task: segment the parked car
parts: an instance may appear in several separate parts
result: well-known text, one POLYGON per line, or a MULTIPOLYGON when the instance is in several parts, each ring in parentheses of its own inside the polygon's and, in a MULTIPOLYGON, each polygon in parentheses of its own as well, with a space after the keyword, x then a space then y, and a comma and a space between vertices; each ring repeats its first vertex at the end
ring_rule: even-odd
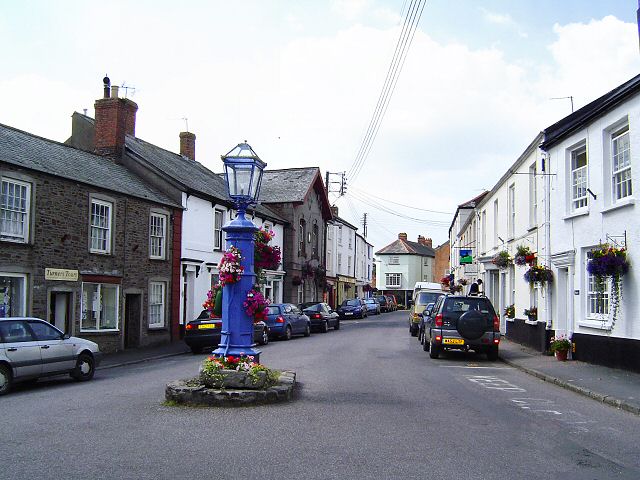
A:
POLYGON ((367 317, 367 308, 363 300, 358 298, 344 300, 340 306, 337 310, 338 314, 341 319, 352 318, 363 318, 367 317))
POLYGON ((320 302, 321 303, 309 303, 301 304, 301 308, 304 314, 308 316, 311 322, 312 329, 316 329, 324 333, 328 332, 329 326, 337 330, 340 328, 340 323, 339 314, 332 309, 328 304, 320 302))
POLYGON ((436 301, 439 296, 443 295, 443 291, 433 291, 421 290, 416 293, 414 299, 413 304, 409 312, 409 329, 411 336, 418 336, 419 325, 423 312, 428 304, 436 301))
POLYGON ((430 357, 436 359, 442 351, 453 349, 466 351, 471 350, 481 353, 486 353, 489 360, 494 360, 498 359, 500 336, 500 321, 489 299, 484 297, 453 295, 443 295, 438 300, 428 316, 423 347, 425 351, 429 351, 430 357))
POLYGON ((397 311, 398 309, 398 304, 395 295, 385 295, 385 296, 390 307, 390 311, 397 311))
POLYGON ((374 297, 378 302, 380 304, 381 312, 389 312, 389 303, 387 299, 384 295, 379 295, 375 297, 374 297))
POLYGON ((0 317, 0 395, 8 393, 11 389, 13 383, 38 379, 43 377, 62 374, 68 374, 77 381, 86 381, 92 379, 102 356, 97 344, 91 341, 65 334, 49 323, 41 319, 29 317, 0 317))
POLYGON ((364 302, 367 308, 367 313, 370 314, 377 315, 381 313, 381 308, 379 302, 374 298, 368 298, 364 300, 364 302))
MULTIPOLYGON (((222 318, 210 318, 208 310, 203 310, 198 319, 188 322, 185 329, 184 341, 194 354, 200 353, 207 347, 212 350, 217 348, 221 340, 222 322, 222 318)), ((264 346, 269 343, 269 328, 265 322, 258 322, 254 324, 254 342, 264 346)))
POLYGON ((280 304, 272 304, 268 306, 268 310, 266 323, 269 328, 269 332, 271 336, 286 340, 290 340, 293 335, 303 334, 307 338, 311 333, 311 323, 310 318, 301 311, 296 305, 286 303, 280 304))

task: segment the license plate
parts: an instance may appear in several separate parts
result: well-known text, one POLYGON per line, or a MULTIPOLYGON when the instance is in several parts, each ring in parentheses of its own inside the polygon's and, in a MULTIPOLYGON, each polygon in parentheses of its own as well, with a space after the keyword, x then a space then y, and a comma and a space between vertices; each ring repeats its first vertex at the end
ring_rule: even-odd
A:
POLYGON ((464 339, 452 338, 444 338, 442 342, 444 344, 463 345, 464 345, 464 339))
POLYGON ((217 326, 217 324, 200 324, 198 327, 198 329, 215 329, 217 326))
POLYGON ((353 315, 353 313, 351 312, 346 312, 345 314, 346 316, 353 315))

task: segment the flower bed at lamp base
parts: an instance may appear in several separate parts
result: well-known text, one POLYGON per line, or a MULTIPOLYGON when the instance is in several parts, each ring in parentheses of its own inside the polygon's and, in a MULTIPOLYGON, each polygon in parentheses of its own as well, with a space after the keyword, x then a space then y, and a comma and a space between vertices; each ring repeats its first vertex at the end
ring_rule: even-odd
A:
POLYGON ((267 388, 261 389, 227 389, 209 388, 202 384, 198 378, 174 381, 167 384, 165 390, 165 400, 172 404, 190 406, 225 407, 235 407, 259 405, 293 401, 296 384, 296 373, 291 371, 280 371, 275 384, 267 388))

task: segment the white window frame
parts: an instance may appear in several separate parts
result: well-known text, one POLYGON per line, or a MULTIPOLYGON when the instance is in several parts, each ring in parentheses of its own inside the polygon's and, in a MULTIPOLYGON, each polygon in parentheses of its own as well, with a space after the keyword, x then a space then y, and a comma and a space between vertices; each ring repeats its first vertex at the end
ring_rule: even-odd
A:
POLYGON ((499 202, 497 198, 494 202, 494 244, 497 248, 499 241, 499 231, 498 227, 499 211, 499 202))
POLYGON ((511 184, 508 189, 508 238, 512 240, 515 236, 515 223, 516 219, 515 200, 515 184, 511 184))
POLYGON ((149 302, 148 326, 150 329, 159 328, 165 328, 166 294, 166 282, 158 281, 153 281, 149 283, 149 292, 148 296, 149 302))
POLYGON ((399 257, 400 256, 394 255, 389 257, 388 265, 398 265, 400 264, 399 257))
POLYGON ((348 260, 347 269, 347 273, 350 274, 351 272, 352 261, 352 257, 349 255, 347 256, 348 260))
POLYGON ((386 273, 385 276, 385 284, 386 288, 400 288, 401 286, 402 278, 402 274, 400 273, 386 273))
POLYGON ((535 163, 529 167, 529 224, 531 228, 537 225, 537 186, 536 167, 535 163))
POLYGON ((342 261, 342 254, 339 252, 337 255, 337 273, 341 273, 342 261))
POLYGON ((481 251, 483 253, 485 253, 487 249, 487 241, 486 228, 487 230, 486 224, 487 226, 486 217, 486 210, 483 210, 481 214, 481 244, 482 242, 481 251))
POLYGON ((224 210, 214 209, 214 251, 221 251, 223 248, 223 241, 224 241, 222 228, 224 221, 224 210))
POLYGON ((351 249, 352 249, 352 239, 353 241, 352 235, 350 230, 348 233, 348 248, 351 249))
POLYGON ((587 293, 586 298, 586 316, 587 320, 594 320, 600 322, 608 322, 611 304, 610 300, 611 286, 611 277, 606 277, 603 281, 603 285, 602 289, 599 289, 596 275, 592 275, 587 272, 586 277, 586 289, 587 293))
POLYGON ((304 302, 304 288, 303 284, 299 284, 297 290, 297 304, 305 303, 304 302))
POLYGON ((31 215, 31 184, 23 181, 8 177, 0 177, 0 240, 21 243, 27 243, 29 240, 31 215), (20 205, 15 206, 15 200, 9 208, 8 195, 8 191, 5 204, 5 195, 3 192, 11 186, 13 186, 14 193, 18 189, 24 193, 19 200, 20 205), (15 228, 10 230, 7 226, 12 223, 14 226, 21 225, 21 232, 15 231, 15 228))
POLYGON ((632 180, 630 143, 629 128, 628 123, 611 134, 611 161, 612 183, 612 198, 613 204, 632 196, 632 180), (619 148, 622 141, 622 148, 619 148), (623 161, 618 162, 619 158, 623 161))
POLYGON ((339 226, 338 229, 338 245, 341 246, 342 246, 343 240, 343 231, 342 226, 339 226))
MULTIPOLYGON (((117 284, 89 282, 82 282, 81 293, 81 315, 80 332, 93 332, 118 331, 119 327, 120 313, 119 309, 120 295, 120 286, 117 284), (91 310, 96 312, 96 324, 97 328, 85 328, 83 323, 87 306, 85 303, 85 285, 98 285, 97 292, 98 299, 102 299, 102 292, 103 288, 115 288, 115 328, 99 328, 103 313, 103 303, 99 305, 99 310, 91 310)), ((96 299, 91 299, 92 305, 96 301, 96 299)))
POLYGON ((167 230, 168 218, 166 214, 153 212, 150 214, 149 233, 149 241, 150 243, 149 248, 150 258, 162 260, 166 259, 167 230))
POLYGON ((569 168, 570 172, 569 181, 569 191, 571 212, 584 210, 588 208, 588 196, 587 189, 589 188, 588 163, 588 154, 586 144, 584 143, 570 150, 569 155, 569 168), (576 166, 579 157, 583 153, 585 157, 585 164, 581 166, 576 166))
POLYGON ((112 234, 113 210, 113 203, 108 201, 92 198, 91 200, 89 216, 89 229, 90 233, 89 244, 89 250, 91 253, 106 254, 111 254, 112 234), (100 207, 106 208, 108 213, 106 222, 107 226, 105 227, 94 223, 94 205, 100 207), (104 241, 104 248, 94 247, 94 238, 96 241, 104 241), (93 232, 99 232, 101 231, 105 232, 105 238, 101 239, 95 236, 93 232))

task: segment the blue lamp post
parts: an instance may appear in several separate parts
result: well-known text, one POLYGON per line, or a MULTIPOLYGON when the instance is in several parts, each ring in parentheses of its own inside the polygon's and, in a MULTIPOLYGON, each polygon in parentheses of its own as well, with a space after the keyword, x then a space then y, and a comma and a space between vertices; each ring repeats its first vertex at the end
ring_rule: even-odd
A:
POLYGON ((221 342, 213 354, 219 356, 227 356, 252 355, 258 362, 261 351, 254 349, 253 334, 253 319, 246 314, 243 305, 248 292, 252 289, 255 283, 254 260, 254 234, 257 229, 253 223, 245 218, 246 209, 257 202, 259 194, 263 171, 266 165, 246 142, 239 144, 225 155, 221 157, 225 168, 225 174, 229 195, 234 202, 238 212, 237 217, 222 228, 226 233, 226 243, 227 249, 234 246, 240 250, 242 258, 241 263, 244 270, 238 282, 223 286, 222 325, 221 342))

